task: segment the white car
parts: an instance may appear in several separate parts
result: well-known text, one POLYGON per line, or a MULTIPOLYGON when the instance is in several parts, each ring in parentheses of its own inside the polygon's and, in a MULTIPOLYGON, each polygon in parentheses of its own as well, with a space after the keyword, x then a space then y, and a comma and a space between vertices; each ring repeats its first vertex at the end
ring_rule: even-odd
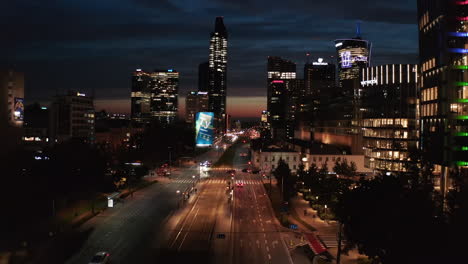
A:
POLYGON ((99 252, 94 255, 89 264, 104 264, 109 262, 110 254, 106 252, 99 252))

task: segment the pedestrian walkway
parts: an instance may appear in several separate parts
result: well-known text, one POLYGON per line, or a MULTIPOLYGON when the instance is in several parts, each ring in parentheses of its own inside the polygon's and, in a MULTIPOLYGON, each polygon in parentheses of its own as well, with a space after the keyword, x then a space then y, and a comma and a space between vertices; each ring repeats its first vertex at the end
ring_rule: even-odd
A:
MULTIPOLYGON (((336 258, 338 242, 337 241, 338 227, 338 223, 335 221, 325 221, 319 218, 316 211, 310 207, 308 201, 304 200, 302 194, 299 195, 291 199, 291 210, 295 210, 300 219, 315 229, 315 231, 308 228, 302 225, 299 225, 303 233, 313 233, 322 243, 328 250, 329 253, 335 258, 336 258)), ((360 254, 356 250, 352 250, 346 255, 341 255, 341 263, 344 264, 358 263, 357 259, 366 257, 360 254)), ((343 241, 341 245, 344 245, 343 241)))

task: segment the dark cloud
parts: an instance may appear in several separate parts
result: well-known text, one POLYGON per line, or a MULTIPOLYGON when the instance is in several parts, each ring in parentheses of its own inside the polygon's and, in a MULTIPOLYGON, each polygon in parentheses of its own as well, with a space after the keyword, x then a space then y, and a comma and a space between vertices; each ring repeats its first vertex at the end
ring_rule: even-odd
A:
POLYGON ((306 51, 317 57, 331 58, 334 54, 333 39, 354 36, 355 21, 362 21, 363 37, 373 42, 373 64, 394 63, 415 63, 417 59, 417 37, 415 1, 411 0, 336 0, 332 2, 321 0, 223 0, 181 0, 177 1, 163 0, 94 0, 68 1, 46 0, 40 1, 15 0, 2 5, 0 20, 4 38, 0 42, 0 66, 13 66, 26 73, 26 97, 30 100, 45 100, 56 92, 69 89, 94 90, 100 98, 126 98, 130 88, 129 77, 133 69, 175 68, 181 73, 181 94, 197 86, 197 65, 208 58, 209 34, 214 29, 214 16, 224 16, 229 35, 228 95, 237 96, 265 96, 266 57, 270 55, 284 56, 297 62, 299 75, 302 71, 306 51))

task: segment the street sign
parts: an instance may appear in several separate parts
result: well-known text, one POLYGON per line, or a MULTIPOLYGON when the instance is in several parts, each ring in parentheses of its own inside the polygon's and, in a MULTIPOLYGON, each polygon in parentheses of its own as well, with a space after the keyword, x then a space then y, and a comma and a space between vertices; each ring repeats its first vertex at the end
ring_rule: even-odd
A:
POLYGON ((295 224, 290 224, 289 228, 295 230, 299 229, 297 228, 299 227, 295 224))

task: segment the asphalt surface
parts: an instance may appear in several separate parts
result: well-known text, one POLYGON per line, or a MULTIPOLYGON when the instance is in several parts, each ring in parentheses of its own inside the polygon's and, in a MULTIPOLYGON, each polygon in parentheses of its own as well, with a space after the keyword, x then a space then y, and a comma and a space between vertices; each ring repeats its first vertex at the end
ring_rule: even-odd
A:
MULTIPOLYGON (((134 193, 133 196, 127 197, 123 203, 116 204, 114 208, 109 208, 97 216, 85 223, 81 228, 83 231, 93 229, 89 236, 77 253, 66 262, 71 264, 78 263, 88 263, 95 253, 101 251, 108 251, 111 255, 111 263, 154 263, 148 262, 141 257, 147 255, 151 244, 159 235, 161 228, 170 216, 179 209, 181 199, 181 195, 176 192, 178 190, 183 191, 194 186, 195 180, 191 177, 198 174, 198 165, 193 167, 174 171, 170 181, 155 184, 149 187, 134 193)), ((197 159, 200 161, 215 159, 217 155, 214 150, 201 155, 197 159)))
POLYGON ((270 201, 265 190, 261 176, 257 174, 240 173, 241 169, 248 167, 245 161, 239 154, 246 151, 246 145, 239 148, 234 164, 239 171, 236 176, 236 181, 244 183, 244 187, 235 187, 234 216, 234 231, 232 263, 292 263, 288 250, 280 234, 281 228, 275 217, 270 201))
MULTIPOLYGON (((111 263, 259 263, 292 263, 288 250, 281 236, 281 228, 276 219, 260 175, 244 173, 240 170, 247 167, 247 157, 240 157, 240 153, 248 152, 248 144, 237 147, 234 163, 236 173, 233 180, 230 175, 224 171, 210 171, 210 177, 197 182, 191 175, 198 175, 196 167, 182 169, 173 173, 172 180, 157 184, 135 193, 133 197, 127 198, 125 202, 107 210, 85 224, 82 229, 93 228, 91 234, 78 253, 66 263, 87 263, 97 251, 108 251, 111 255, 111 263), (192 187, 198 190, 191 192, 190 198, 183 200, 181 192, 192 187), (244 182, 244 187, 235 187, 236 182, 244 182), (228 199, 233 188, 233 200, 228 199)), ((214 150, 199 157, 198 161, 209 160, 214 161, 218 155, 214 150)))

